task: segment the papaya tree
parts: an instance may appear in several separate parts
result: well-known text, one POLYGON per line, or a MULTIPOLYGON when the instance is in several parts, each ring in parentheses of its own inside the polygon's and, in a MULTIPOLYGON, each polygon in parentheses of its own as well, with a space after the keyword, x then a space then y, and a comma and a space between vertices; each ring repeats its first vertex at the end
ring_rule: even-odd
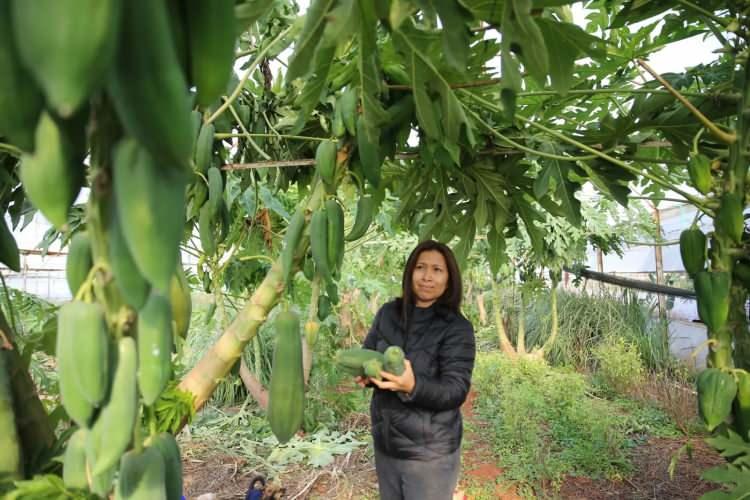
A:
MULTIPOLYGON (((398 198, 397 223, 420 237, 450 242, 463 263, 478 234, 486 238, 489 253, 498 257, 522 225, 536 254, 544 254, 544 213, 581 225, 580 203, 575 194, 587 183, 624 205, 633 186, 656 198, 669 190, 716 220, 707 272, 695 274, 700 306, 712 340, 710 388, 742 378, 748 330, 739 312, 748 292, 733 272, 746 253, 742 245, 745 166, 744 84, 733 68, 746 66, 745 2, 591 1, 589 31, 573 24, 568 0, 442 1, 313 0, 300 20, 294 4, 278 1, 97 1, 91 7, 80 2, 0 0, 0 131, 4 163, 24 188, 4 191, 18 208, 27 200, 61 232, 71 233, 71 206, 83 185, 91 188, 81 229, 88 241, 68 258, 74 300, 60 308, 56 353, 63 405, 75 429, 65 448, 62 482, 55 475, 15 484, 17 499, 46 489, 79 489, 105 497, 119 469, 118 495, 179 498, 181 476, 175 439, 158 427, 160 402, 176 393, 170 389, 172 338, 185 320, 185 307, 175 306, 181 283, 180 243, 200 241, 199 274, 218 297, 230 267, 250 256, 250 203, 280 190, 295 195, 295 208, 262 216, 265 242, 246 302, 203 358, 178 383, 192 411, 201 407, 280 303, 282 310, 276 354, 296 364, 282 375, 300 383, 300 323, 285 297, 298 269, 316 284, 318 296, 335 303, 346 240, 361 238, 386 196, 398 198), (667 76, 643 86, 632 85, 633 76, 648 66, 637 61, 667 43, 711 30, 726 46, 712 70, 667 76), (697 194, 682 185, 700 154, 709 158, 710 189, 697 194), (349 185, 359 193, 355 221, 348 233, 340 193, 349 185), (654 36, 655 22, 630 37, 629 26, 669 10, 666 29, 654 36), (281 74, 273 76, 270 63, 289 47, 293 50, 281 74), (271 217, 284 230, 283 242, 273 236, 271 217), (492 68, 499 55, 500 79, 492 68)), ((300 421, 300 391, 280 394, 276 408, 272 379, 270 417, 280 439, 288 438, 300 421)), ((28 409, 4 389, 0 410, 5 421, 26 422, 28 409)), ((0 473, 16 479, 34 473, 18 467, 25 444, 11 449, 0 473)), ((0 234, 0 260, 12 269, 18 260, 14 240, 0 234)), ((740 424, 744 400, 738 399, 735 426, 740 424)), ((727 390, 713 402, 726 410, 727 390)))

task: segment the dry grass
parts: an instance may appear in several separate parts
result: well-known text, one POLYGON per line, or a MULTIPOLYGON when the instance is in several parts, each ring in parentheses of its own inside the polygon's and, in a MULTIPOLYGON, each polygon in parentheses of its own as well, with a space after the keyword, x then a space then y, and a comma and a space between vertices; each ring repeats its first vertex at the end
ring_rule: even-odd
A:
POLYGON ((691 435, 690 430, 698 419, 697 408, 697 395, 692 385, 683 380, 670 378, 663 374, 657 374, 646 378, 641 384, 633 388, 630 394, 633 398, 648 402, 656 406, 663 411, 674 421, 676 426, 686 435, 691 435))

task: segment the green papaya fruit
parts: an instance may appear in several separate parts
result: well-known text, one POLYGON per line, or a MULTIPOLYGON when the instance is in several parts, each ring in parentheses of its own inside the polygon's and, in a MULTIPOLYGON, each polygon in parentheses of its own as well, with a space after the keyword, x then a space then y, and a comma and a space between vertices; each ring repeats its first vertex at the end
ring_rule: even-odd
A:
POLYGON ((744 370, 735 370, 737 389, 736 397, 733 403, 733 412, 734 418, 733 425, 742 438, 746 441, 750 440, 750 373, 744 370))
POLYGON ((211 165, 212 150, 214 141, 215 128, 213 124, 203 124, 200 129, 200 132, 196 142, 194 159, 197 171, 202 173, 206 173, 211 165))
POLYGON ((1 430, 0 437, 0 479, 15 479, 19 480, 23 478, 23 464, 20 439, 17 431, 8 361, 4 352, 0 348, 0 426, 1 430))
POLYGON ((335 181, 336 165, 336 143, 332 141, 321 141, 316 149, 315 162, 316 170, 322 181, 329 186, 333 185, 335 181))
POLYGON ((178 261, 179 244, 182 239, 185 213, 185 196, 186 178, 182 173, 172 170, 160 169, 150 154, 131 140, 126 139, 117 146, 114 155, 114 188, 118 216, 124 237, 134 261, 144 277, 157 289, 166 293, 178 261))
POLYGON ((405 354, 401 347, 393 345, 387 348, 383 354, 384 358, 383 365, 384 370, 395 375, 402 375, 405 369, 404 359, 405 361, 405 354))
POLYGON ((382 380, 381 371, 383 371, 383 365, 381 361, 377 359, 369 359, 362 364, 363 371, 365 376, 378 380, 382 380))
POLYGON ((302 424, 304 413, 304 382, 300 328, 300 323, 298 315, 290 311, 283 311, 278 314, 274 324, 276 332, 276 343, 274 351, 269 394, 269 399, 267 415, 272 431, 280 443, 285 443, 295 434, 302 424))
POLYGON ((357 125, 356 127, 358 113, 357 108, 358 101, 357 97, 357 93, 355 89, 351 88, 343 92, 339 100, 339 106, 341 110, 342 119, 346 129, 351 136, 357 136, 357 125))
POLYGON ((368 139, 363 118, 360 115, 357 121, 357 130, 356 135, 358 148, 358 155, 363 171, 365 178, 376 188, 380 185, 381 169, 382 161, 378 144, 374 144, 368 139))
POLYGON ((280 258, 282 269, 283 281, 287 286, 292 275, 292 270, 294 266, 294 257, 305 227, 305 212, 304 208, 298 208, 290 220, 284 239, 282 251, 280 258))
POLYGON ((346 134, 346 130, 345 125, 343 119, 342 110, 340 104, 340 98, 334 107, 334 116, 331 123, 331 132, 338 138, 342 137, 346 134))
POLYGON ((92 493, 104 498, 108 498, 118 469, 117 463, 100 473, 96 474, 91 474, 91 470, 96 461, 96 455, 90 445, 92 442, 91 433, 89 433, 89 437, 86 444, 86 450, 87 470, 89 473, 89 488, 92 493))
POLYGON ((731 413, 732 408, 732 404, 737 392, 737 386, 734 378, 731 374, 715 368, 708 368, 699 374, 696 380, 698 396, 699 412, 701 417, 706 425, 707 429, 711 432, 719 425, 724 422, 731 413))
POLYGON ((325 295, 321 294, 318 299, 318 319, 323 322, 331 313, 332 308, 330 299, 325 295))
POLYGON ((124 454, 120 462, 119 478, 115 492, 115 500, 168 500, 165 484, 165 465, 161 454, 156 448, 146 447, 140 452, 132 450, 124 454))
POLYGON ((167 297, 159 293, 152 292, 146 303, 138 312, 138 331, 137 335, 138 357, 138 384, 145 404, 150 406, 156 401, 171 377, 171 357, 173 342, 172 319, 172 312, 171 305, 167 297))
POLYGON ((725 325, 728 317, 730 299, 729 295, 731 283, 731 278, 730 273, 726 272, 712 271, 703 271, 697 273, 694 277, 694 285, 697 297, 699 317, 706 325, 710 331, 717 332, 725 325))
POLYGON ((130 337, 124 337, 119 340, 116 359, 116 366, 109 399, 101 411, 92 428, 87 445, 92 450, 88 452, 88 457, 95 457, 95 461, 91 462, 91 476, 99 475, 108 471, 115 465, 131 443, 138 410, 137 383, 137 353, 135 341, 130 337))
POLYGON ((0 222, 0 262, 4 264, 13 271, 20 272, 21 268, 20 263, 20 256, 18 247, 15 238, 3 218, 0 222))
POLYGON ((207 255, 211 256, 216 253, 217 249, 213 227, 213 220, 210 208, 207 203, 200 209, 199 220, 199 235, 203 252, 207 255))
POLYGON ((312 257, 308 252, 305 256, 303 267, 303 273, 306 279, 312 282, 314 278, 315 274, 314 262, 312 257))
POLYGON ((235 43, 236 21, 234 10, 234 0, 215 0, 211 3, 200 0, 185 0, 192 82, 197 86, 197 102, 199 106, 206 107, 212 104, 224 93, 230 78, 235 59, 235 43))
POLYGON ((366 233, 370 226, 375 212, 376 203, 373 197, 369 195, 361 195, 357 204, 357 209, 354 223, 350 231, 345 238, 346 241, 354 241, 362 237, 366 233))
POLYGON ((725 193, 721 198, 720 205, 714 220, 715 227, 718 232, 722 232, 728 236, 733 242, 737 244, 741 243, 742 237, 744 230, 744 216, 743 212, 744 208, 743 197, 741 194, 733 193, 725 193))
POLYGON ((126 303, 136 310, 140 309, 146 301, 152 286, 141 273, 129 249, 122 230, 122 226, 115 203, 112 212, 109 235, 109 248, 110 268, 117 288, 121 292, 126 303))
POLYGON ((327 244, 328 262, 330 269, 333 269, 338 274, 342 266, 345 250, 345 239, 344 214, 340 204, 336 200, 332 198, 326 201, 326 212, 328 221, 327 226, 327 244))
POLYGON ((680 252, 683 264, 689 275, 692 276, 705 269, 707 243, 707 239, 704 233, 698 227, 693 227, 682 231, 680 238, 680 252))
POLYGON ((161 455, 164 462, 165 470, 165 483, 167 500, 180 500, 182 497, 183 488, 181 458, 179 447, 173 435, 167 432, 162 432, 151 437, 147 440, 146 444, 149 448, 157 450, 161 455))
POLYGON ((17 0, 13 2, 13 16, 14 32, 20 55, 44 92, 50 104, 62 116, 67 117, 80 108, 92 93, 103 85, 113 59, 120 25, 121 0, 36 0, 32 2, 17 0))
POLYGON ((704 155, 699 153, 700 154, 691 155, 688 161, 688 172, 692 185, 702 194, 708 194, 710 191, 712 186, 711 165, 711 160, 704 155))
POLYGON ((63 305, 58 312, 58 326, 56 344, 59 386, 63 405, 69 416, 81 427, 87 427, 94 407, 101 403, 107 392, 109 379, 109 339, 103 309, 97 304, 75 301, 63 305))
POLYGON ((145 0, 130 0, 123 2, 121 27, 116 54, 107 90, 126 131, 148 150, 151 156, 165 162, 164 167, 189 169, 193 145, 193 139, 188 88, 175 48, 168 15, 166 2, 145 0))
POLYGON ((85 181, 85 167, 78 157, 79 151, 63 123, 55 119, 47 113, 43 113, 39 120, 35 136, 36 149, 34 153, 23 157, 20 172, 20 177, 27 195, 36 208, 60 231, 67 224, 68 212, 85 181))
POLYGON ((310 224, 310 240, 312 255, 317 273, 324 280, 329 282, 332 278, 330 268, 328 264, 328 219, 325 207, 322 207, 313 213, 310 224))
POLYGON ((63 459, 63 480, 65 485, 70 488, 84 489, 88 489, 88 483, 86 471, 86 445, 89 431, 84 428, 80 428, 72 434, 67 443, 63 459))
POLYGON ((213 219, 218 215, 221 208, 221 203, 223 199, 223 191, 224 189, 222 176, 220 170, 215 167, 210 167, 207 172, 208 182, 208 190, 209 192, 207 205, 212 219, 213 219))
POLYGON ((66 262, 66 279, 72 295, 75 296, 81 286, 87 278, 93 265, 93 258, 90 240, 87 231, 78 231, 70 240, 66 262))
POLYGON ((31 75, 22 63, 14 41, 11 10, 11 0, 0 0, 0 111, 0 135, 8 138, 10 142, 26 152, 34 151, 34 138, 38 120, 43 108, 44 100, 41 91, 33 81, 31 75))
POLYGON ((181 263, 179 263, 174 276, 173 276, 170 288, 170 302, 172 310, 172 314, 175 330, 175 334, 179 337, 185 339, 189 330, 192 308, 191 291, 181 263))

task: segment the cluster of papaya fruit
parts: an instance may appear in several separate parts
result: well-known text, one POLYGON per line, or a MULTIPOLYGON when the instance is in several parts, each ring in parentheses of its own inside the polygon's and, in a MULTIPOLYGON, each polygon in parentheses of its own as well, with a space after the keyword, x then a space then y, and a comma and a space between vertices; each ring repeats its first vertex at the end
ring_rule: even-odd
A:
POLYGON ((699 374, 696 381, 697 385, 699 413, 707 429, 711 431, 722 425, 728 425, 746 441, 750 438, 750 373, 743 369, 722 369, 710 367, 706 369, 699 374))
MULTIPOLYGON (((72 236, 65 273, 75 300, 60 307, 58 319, 57 356, 60 391, 65 410, 78 427, 69 442, 63 461, 64 484, 107 497, 117 476, 116 497, 126 499, 180 499, 182 492, 179 448, 171 434, 155 433, 141 440, 140 406, 153 406, 170 380, 174 337, 186 335, 190 318, 190 293, 178 253, 184 234, 186 191, 197 172, 206 190, 200 216, 211 221, 223 217, 221 172, 209 166, 214 127, 201 124, 201 113, 190 109, 213 106, 225 90, 234 64, 236 36, 235 1, 170 0, 162 3, 145 0, 42 0, 35 2, 0 0, 0 135, 23 152, 19 175, 28 199, 60 232, 69 233, 69 211, 89 176, 92 189, 85 229, 72 236)), ((17 266, 4 229, 0 234, 0 259, 12 267, 17 266)))
MULTIPOLYGON (((743 193, 722 191, 719 174, 721 167, 721 160, 713 160, 697 151, 697 137, 687 165, 687 170, 692 186, 703 195, 716 194, 716 211, 713 219, 714 232, 708 236, 695 224, 681 233, 679 243, 681 256, 685 270, 693 280, 697 303, 698 315, 707 328, 711 345, 732 344, 732 334, 729 322, 732 288, 736 284, 750 290, 750 262, 744 257, 731 255, 731 249, 740 248, 746 241, 743 193)), ((708 430, 712 431, 723 426, 729 426, 746 441, 750 440, 750 373, 743 369, 713 365, 701 372, 696 381, 698 396, 699 413, 708 430)))
POLYGON ((339 350, 336 355, 336 363, 345 371, 353 376, 365 376, 374 378, 380 380, 381 376, 380 372, 383 371, 397 375, 401 375, 405 369, 405 355, 403 349, 398 346, 390 346, 382 353, 374 350, 363 348, 352 348, 339 350))

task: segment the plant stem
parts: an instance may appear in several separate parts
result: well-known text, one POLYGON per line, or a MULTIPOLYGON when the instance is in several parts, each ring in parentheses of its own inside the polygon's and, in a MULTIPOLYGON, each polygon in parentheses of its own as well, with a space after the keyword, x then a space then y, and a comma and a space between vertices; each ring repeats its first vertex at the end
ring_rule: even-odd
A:
MULTIPOLYGON (((582 89, 575 89, 564 92, 552 90, 530 91, 516 93, 517 98, 524 97, 531 97, 557 95, 565 97, 569 96, 582 95, 611 94, 650 94, 661 95, 672 94, 668 90, 641 88, 631 88, 624 87, 620 88, 582 89)), ((733 100, 738 100, 739 96, 714 95, 698 92, 685 92, 681 94, 690 97, 715 97, 733 100)))
POLYGON ((336 141, 336 139, 330 139, 330 138, 306 136, 294 135, 273 134, 255 133, 217 133, 213 136, 218 139, 250 137, 269 138, 279 138, 312 141, 318 141, 322 142, 329 141, 336 141))
POLYGON ((730 24, 730 21, 718 17, 711 12, 687 0, 674 0, 678 3, 688 8, 696 11, 700 13, 709 18, 720 25, 725 28, 730 24))
POLYGON ((705 205, 705 201, 682 190, 662 179, 646 171, 634 167, 611 156, 604 152, 599 151, 587 145, 538 123, 517 114, 516 118, 525 123, 531 126, 539 129, 557 138, 576 146, 616 165, 638 176, 642 176, 682 196, 688 201, 698 208, 710 215, 713 215, 713 211, 705 205))
POLYGON ((714 135, 718 139, 726 144, 732 144, 737 140, 737 136, 733 133, 727 133, 718 128, 718 126, 709 119, 679 92, 675 89, 663 78, 644 61, 640 59, 636 62, 648 72, 658 81, 678 100, 714 135))
POLYGON ((478 122, 486 128, 490 133, 519 150, 530 154, 545 158, 562 161, 566 161, 591 160, 596 158, 596 155, 574 156, 559 155, 536 150, 523 145, 507 136, 494 129, 491 125, 487 123, 476 113, 468 107, 464 107, 475 119, 478 122))
POLYGON ((14 156, 19 157, 21 157, 22 153, 22 151, 18 148, 10 144, 6 143, 0 143, 0 151, 4 151, 9 153, 14 156))
MULTIPOLYGON (((243 133, 244 137, 246 137, 255 151, 263 158, 266 160, 270 160, 271 158, 266 152, 261 149, 253 139, 249 135, 249 133, 239 117, 233 105, 229 104, 229 109, 235 120, 239 126, 243 133)), ((226 103, 227 99, 223 98, 226 103)))

